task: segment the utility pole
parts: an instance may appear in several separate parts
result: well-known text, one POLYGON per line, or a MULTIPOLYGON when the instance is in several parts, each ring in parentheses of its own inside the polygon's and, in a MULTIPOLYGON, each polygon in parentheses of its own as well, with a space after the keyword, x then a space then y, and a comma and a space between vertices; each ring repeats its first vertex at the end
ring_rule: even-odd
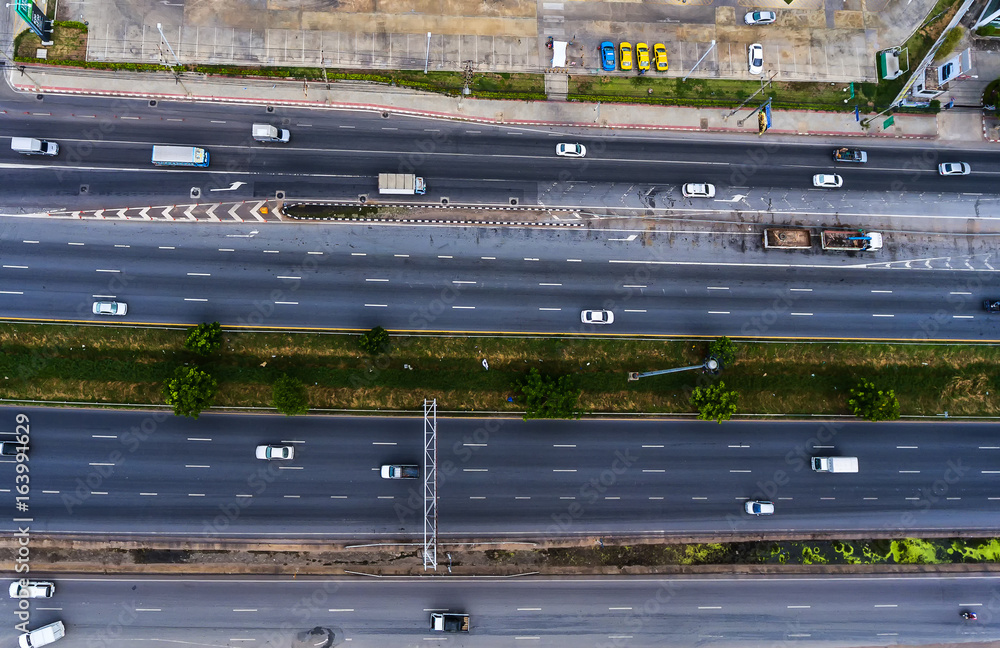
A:
POLYGON ((670 369, 658 370, 647 372, 628 372, 628 381, 635 381, 645 377, 675 373, 692 370, 702 369, 706 373, 717 375, 721 369, 721 362, 713 356, 709 356, 701 365, 697 365, 670 369))
POLYGON ((698 60, 694 66, 689 72, 682 80, 682 82, 687 80, 690 75, 691 75, 704 59, 714 48, 716 44, 716 40, 712 40, 709 48, 703 56, 698 60))

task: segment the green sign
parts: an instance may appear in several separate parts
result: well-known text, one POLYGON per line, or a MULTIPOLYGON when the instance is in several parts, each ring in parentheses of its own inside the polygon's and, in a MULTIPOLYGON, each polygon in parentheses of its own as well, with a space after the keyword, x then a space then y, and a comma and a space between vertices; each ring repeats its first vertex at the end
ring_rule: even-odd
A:
POLYGON ((889 116, 883 123, 882 127, 885 129, 894 124, 894 116, 889 116))
POLYGON ((33 32, 41 38, 43 42, 48 41, 51 36, 49 29, 49 22, 46 18, 44 13, 36 6, 32 0, 16 0, 15 8, 17 13, 29 26, 33 32))

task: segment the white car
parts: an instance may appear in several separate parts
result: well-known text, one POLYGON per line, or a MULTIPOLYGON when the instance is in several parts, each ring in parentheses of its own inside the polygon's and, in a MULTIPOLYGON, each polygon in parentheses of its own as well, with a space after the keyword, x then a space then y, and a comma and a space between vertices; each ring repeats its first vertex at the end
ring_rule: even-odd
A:
POLYGON ((579 158, 585 157, 586 153, 586 148, 584 145, 577 143, 559 143, 556 147, 556 155, 561 156, 579 158))
POLYGON ((750 74, 755 75, 761 74, 763 70, 763 46, 757 42, 748 46, 748 67, 750 74))
POLYGON ((951 162, 947 163, 943 163, 938 165, 939 174, 943 176, 956 175, 968 175, 971 171, 970 165, 963 162, 951 162))
POLYGON ((752 500, 746 502, 744 509, 747 514, 758 516, 763 515, 772 515, 774 512, 774 507, 773 503, 769 501, 752 500))
POLYGON ((744 22, 748 25, 764 25, 774 23, 776 19, 776 13, 772 11, 754 11, 745 13, 744 22))
POLYGON ((10 598, 48 598, 53 596, 55 591, 55 587, 53 583, 44 581, 16 580, 9 586, 9 594, 10 598))
POLYGON ((817 174, 813 176, 813 186, 821 188, 839 188, 843 186, 843 178, 837 174, 817 174))
POLYGON ((597 325, 610 324, 614 323, 614 315, 612 311, 606 310, 584 310, 581 314, 581 322, 585 324, 593 324, 597 325))
POLYGON ((294 457, 294 446, 262 445, 256 446, 256 458, 264 460, 292 460, 294 457))
POLYGON ((127 312, 127 304, 123 302, 111 301, 98 301, 93 303, 93 313, 96 315, 103 315, 124 316, 127 312))
POLYGON ((715 189, 714 185, 706 183, 687 183, 682 186, 682 195, 689 198, 694 197, 713 198, 715 195, 715 189))
POLYGON ((18 641, 20 648, 38 648, 55 642, 65 636, 65 627, 62 621, 57 621, 44 626, 19 635, 18 641))

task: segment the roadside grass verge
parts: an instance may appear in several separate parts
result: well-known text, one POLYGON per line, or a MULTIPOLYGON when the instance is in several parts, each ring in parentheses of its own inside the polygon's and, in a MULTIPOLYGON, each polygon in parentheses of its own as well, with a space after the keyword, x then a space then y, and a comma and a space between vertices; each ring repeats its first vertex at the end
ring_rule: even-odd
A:
MULTIPOLYGON (((95 401, 109 403, 163 403, 160 388, 180 363, 197 363, 220 381, 217 405, 240 407, 269 406, 271 385, 283 372, 306 383, 312 408, 416 409, 424 398, 437 398, 442 410, 519 412, 515 384, 532 366, 547 374, 572 374, 583 391, 580 402, 585 412, 690 412, 689 391, 707 378, 695 371, 627 381, 627 372, 696 365, 703 360, 707 342, 608 339, 392 337, 393 349, 386 355, 373 358, 360 350, 357 335, 337 335, 225 332, 223 350, 208 358, 198 358, 183 349, 184 330, 60 326, 17 324, 0 326, 0 396, 10 399, 95 401)), ((1000 348, 989 346, 838 344, 738 343, 739 360, 721 374, 728 387, 740 391, 740 412, 772 414, 846 414, 846 392, 863 377, 896 392, 904 415, 995 415, 1000 413, 997 384, 1000 348)))

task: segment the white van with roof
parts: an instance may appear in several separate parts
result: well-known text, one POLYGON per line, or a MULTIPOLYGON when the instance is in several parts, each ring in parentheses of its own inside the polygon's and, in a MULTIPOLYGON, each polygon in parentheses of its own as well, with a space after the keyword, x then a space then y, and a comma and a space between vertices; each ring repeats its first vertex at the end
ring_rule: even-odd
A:
POLYGON ((11 137, 11 149, 16 152, 27 155, 46 155, 53 156, 57 154, 59 150, 59 146, 56 142, 51 142, 34 138, 20 137, 11 137))
POLYGON ((53 643, 65 636, 65 628, 62 621, 57 621, 20 635, 19 640, 20 648, 38 648, 53 643))

